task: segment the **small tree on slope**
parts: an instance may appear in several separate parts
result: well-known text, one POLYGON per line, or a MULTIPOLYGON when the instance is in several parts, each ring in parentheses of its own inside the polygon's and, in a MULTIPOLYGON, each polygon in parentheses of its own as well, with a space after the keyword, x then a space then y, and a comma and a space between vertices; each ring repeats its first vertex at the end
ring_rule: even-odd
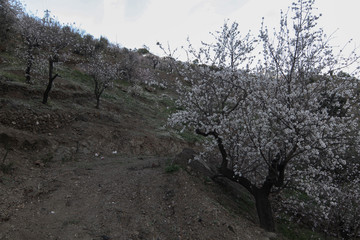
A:
POLYGON ((113 85, 113 81, 118 77, 119 69, 118 65, 112 62, 116 60, 110 60, 106 59, 103 53, 99 52, 94 54, 90 59, 88 65, 86 66, 86 70, 92 78, 94 82, 94 92, 96 100, 96 108, 99 108, 100 104, 100 98, 105 89, 113 85))
POLYGON ((43 21, 44 28, 43 37, 43 42, 42 46, 44 57, 48 63, 48 84, 46 89, 43 95, 43 99, 42 103, 46 104, 54 81, 59 75, 56 73, 54 73, 54 63, 64 62, 71 51, 70 50, 74 42, 73 39, 75 29, 68 25, 63 27, 62 24, 57 21, 49 16, 48 10, 43 21))
POLYGON ((16 0, 0 0, 0 50, 6 50, 4 49, 6 48, 2 49, 2 48, 14 42, 11 38, 15 36, 16 34, 16 26, 18 22, 18 16, 22 14, 23 10, 22 6, 20 2, 16 0))
POLYGON ((287 15, 281 14, 280 30, 271 39, 265 26, 260 30, 260 40, 263 44, 263 60, 253 68, 253 59, 250 55, 253 40, 248 36, 241 38, 235 22, 230 28, 226 23, 218 34, 214 45, 206 45, 198 51, 190 48, 190 51, 202 65, 186 64, 186 70, 190 72, 186 78, 187 84, 179 84, 180 97, 178 104, 183 108, 168 119, 171 125, 182 125, 194 129, 198 134, 211 137, 206 146, 205 155, 216 147, 221 157, 220 176, 228 178, 242 185, 254 196, 261 227, 269 231, 275 231, 274 219, 270 199, 271 194, 293 183, 298 184, 307 195, 314 198, 319 207, 325 208, 335 187, 340 191, 334 180, 336 174, 341 174, 341 170, 350 164, 358 167, 358 159, 349 161, 347 155, 351 150, 358 151, 358 134, 356 113, 359 106, 357 95, 358 82, 353 78, 346 75, 335 75, 341 68, 358 59, 354 55, 339 62, 321 29, 316 31, 316 22, 319 17, 312 14, 313 1, 299 0, 291 8, 294 15, 290 24, 287 15), (321 194, 315 184, 332 184, 328 187, 322 185, 321 194), (320 176, 325 180, 318 182, 320 176), (240 66, 246 69, 239 70, 240 66))
POLYGON ((35 65, 40 61, 41 55, 39 51, 42 44, 43 40, 44 27, 40 19, 24 14, 19 20, 19 28, 23 43, 18 50, 18 56, 25 61, 26 65, 25 73, 25 77, 26 83, 31 83, 31 74, 35 65))

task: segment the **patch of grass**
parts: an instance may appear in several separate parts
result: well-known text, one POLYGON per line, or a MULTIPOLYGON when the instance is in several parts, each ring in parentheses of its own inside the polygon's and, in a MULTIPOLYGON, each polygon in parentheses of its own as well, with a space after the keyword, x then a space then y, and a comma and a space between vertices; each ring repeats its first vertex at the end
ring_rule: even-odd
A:
POLYGON ((75 70, 77 69, 71 71, 71 78, 75 80, 86 81, 84 80, 90 81, 92 80, 91 76, 90 76, 87 74, 79 70, 75 70))
POLYGON ((282 221, 277 222, 277 231, 282 234, 285 238, 293 240, 321 240, 325 238, 319 233, 313 231, 304 227, 298 226, 300 225, 284 220, 280 220, 282 221))
POLYGON ((165 107, 165 108, 164 112, 170 114, 176 111, 176 105, 174 100, 170 98, 166 97, 164 97, 158 102, 165 107))
POLYGON ((20 65, 20 63, 19 59, 14 52, 9 51, 5 51, 5 52, 0 51, 0 58, 2 61, 2 62, 1 66, 5 66, 18 65, 16 66, 20 65))
POLYGON ((1 60, 0 69, 0 74, 4 79, 14 81, 21 82, 25 82, 25 78, 24 67, 14 53, 6 52, 1 52, 0 55, 1 60))
POLYGON ((194 133, 187 130, 184 131, 178 134, 187 142, 192 143, 204 141, 202 140, 205 138, 199 135, 194 133))
POLYGON ((4 79, 18 82, 25 82, 25 77, 15 73, 11 71, 2 70, 1 69, 0 74, 4 79))
POLYGON ((104 92, 103 94, 103 98, 109 100, 117 100, 117 99, 116 95, 111 94, 111 92, 104 92))
POLYGON ((172 164, 165 167, 165 172, 167 173, 171 173, 179 171, 181 167, 179 165, 175 164, 172 164))
POLYGON ((78 84, 81 84, 82 87, 87 86, 85 87, 92 88, 93 88, 93 81, 92 77, 85 73, 77 69, 73 69, 67 66, 62 66, 57 70, 59 73, 59 75, 63 78, 70 80, 78 84))
POLYGON ((126 88, 131 86, 131 83, 129 81, 120 79, 117 79, 113 82, 116 84, 120 87, 125 87, 123 88, 127 87, 126 88))

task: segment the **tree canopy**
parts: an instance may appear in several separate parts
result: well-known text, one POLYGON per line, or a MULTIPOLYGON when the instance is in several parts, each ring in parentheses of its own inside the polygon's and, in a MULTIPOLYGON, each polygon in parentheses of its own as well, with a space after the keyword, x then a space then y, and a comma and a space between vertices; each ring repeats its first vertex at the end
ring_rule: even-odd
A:
MULTIPOLYGON (((255 198, 260 224, 264 228, 273 232, 275 228, 269 197, 286 187, 305 194, 319 210, 313 225, 321 225, 336 205, 340 205, 338 196, 359 195, 360 187, 352 184, 360 179, 339 181, 338 178, 354 176, 359 167, 358 154, 359 139, 358 120, 359 98, 358 94, 359 84, 357 79, 341 72, 344 67, 359 60, 354 51, 349 57, 342 57, 335 52, 323 30, 317 26, 318 15, 313 14, 314 0, 299 0, 293 4, 289 13, 281 13, 279 30, 272 33, 263 24, 258 38, 253 38, 248 34, 243 38, 237 30, 238 24, 234 23, 230 26, 226 22, 221 31, 215 33, 215 44, 205 44, 198 50, 189 47, 189 53, 197 60, 188 62, 185 66, 186 83, 179 83, 180 98, 177 104, 183 109, 173 114, 169 121, 172 126, 180 125, 185 126, 204 136, 212 137, 205 143, 206 149, 201 155, 206 157, 217 148, 220 161, 219 168, 219 176, 226 177, 244 186, 255 198), (261 59, 252 55, 253 45, 259 41, 262 45, 261 59)), ((288 197, 283 201, 297 209, 305 203, 294 197, 288 197)), ((359 228, 359 219, 340 230, 350 235, 355 233, 351 229, 359 228)))

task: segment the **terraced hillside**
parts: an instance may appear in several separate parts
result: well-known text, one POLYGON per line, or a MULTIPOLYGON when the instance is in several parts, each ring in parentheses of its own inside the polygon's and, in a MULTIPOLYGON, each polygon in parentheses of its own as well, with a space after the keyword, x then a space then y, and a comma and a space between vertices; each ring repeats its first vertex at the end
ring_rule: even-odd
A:
MULTIPOLYGON (((141 91, 134 95, 130 90, 132 86, 125 82, 117 82, 114 87, 105 92, 100 109, 94 109, 95 102, 91 88, 92 84, 86 75, 72 65, 61 67, 63 77, 56 79, 54 88, 50 94, 50 102, 45 105, 41 103, 44 84, 41 80, 31 86, 23 82, 21 67, 15 64, 8 56, 2 55, 0 63, 0 155, 1 159, 0 184, 0 239, 191 239, 268 239, 267 235, 257 226, 253 203, 246 195, 236 200, 231 194, 216 183, 187 167, 181 168, 173 163, 175 156, 187 147, 198 148, 197 137, 185 132, 180 136, 165 126, 168 114, 174 109, 174 91, 170 89, 141 87, 141 91)), ((172 76, 168 75, 167 80, 171 81, 172 76)))

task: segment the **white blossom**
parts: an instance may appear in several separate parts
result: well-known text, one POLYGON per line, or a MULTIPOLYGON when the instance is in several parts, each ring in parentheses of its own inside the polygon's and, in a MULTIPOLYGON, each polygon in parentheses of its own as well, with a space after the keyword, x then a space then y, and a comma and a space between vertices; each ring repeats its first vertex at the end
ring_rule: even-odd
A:
MULTIPOLYGON (((186 83, 178 82, 180 98, 176 103, 183 109, 170 116, 169 123, 172 127, 178 125, 192 129, 205 136, 211 136, 214 141, 205 141, 205 152, 202 157, 213 155, 216 146, 223 151, 219 157, 236 176, 247 179, 255 187, 261 189, 272 176, 273 189, 282 188, 287 183, 296 189, 297 195, 283 198, 281 208, 291 212, 297 212, 297 217, 311 214, 314 227, 322 227, 328 232, 338 219, 337 212, 345 207, 341 202, 350 197, 357 204, 351 205, 349 201, 345 201, 346 206, 353 211, 359 212, 360 198, 353 198, 360 196, 360 187, 351 182, 359 182, 359 175, 354 174, 359 168, 357 155, 359 151, 358 110, 360 108, 358 98, 358 79, 340 73, 333 50, 322 29, 316 29, 317 16, 312 14, 313 1, 298 0, 294 5, 293 29, 288 28, 288 14, 282 14, 280 30, 272 35, 264 25, 260 32, 260 40, 263 44, 263 60, 257 65, 252 65, 251 46, 254 40, 249 36, 242 38, 236 35, 237 40, 247 42, 236 45, 241 49, 234 48, 232 53, 227 47, 232 35, 218 32, 216 44, 206 44, 198 51, 190 48, 190 52, 201 64, 186 68, 188 72, 186 83), (242 53, 241 57, 234 60, 235 53, 242 53), (305 202, 298 194, 306 195, 305 202), (253 67, 240 70, 244 65, 253 67), (282 167, 286 170, 282 172, 277 170, 282 167), (326 229, 323 224, 328 224, 326 229), (348 178, 352 180, 342 180, 348 178)), ((343 218, 347 225, 347 234, 355 234, 350 231, 351 226, 360 227, 360 219, 345 214, 343 218)), ((225 25, 222 29, 227 31, 237 24, 230 26, 225 25)))

